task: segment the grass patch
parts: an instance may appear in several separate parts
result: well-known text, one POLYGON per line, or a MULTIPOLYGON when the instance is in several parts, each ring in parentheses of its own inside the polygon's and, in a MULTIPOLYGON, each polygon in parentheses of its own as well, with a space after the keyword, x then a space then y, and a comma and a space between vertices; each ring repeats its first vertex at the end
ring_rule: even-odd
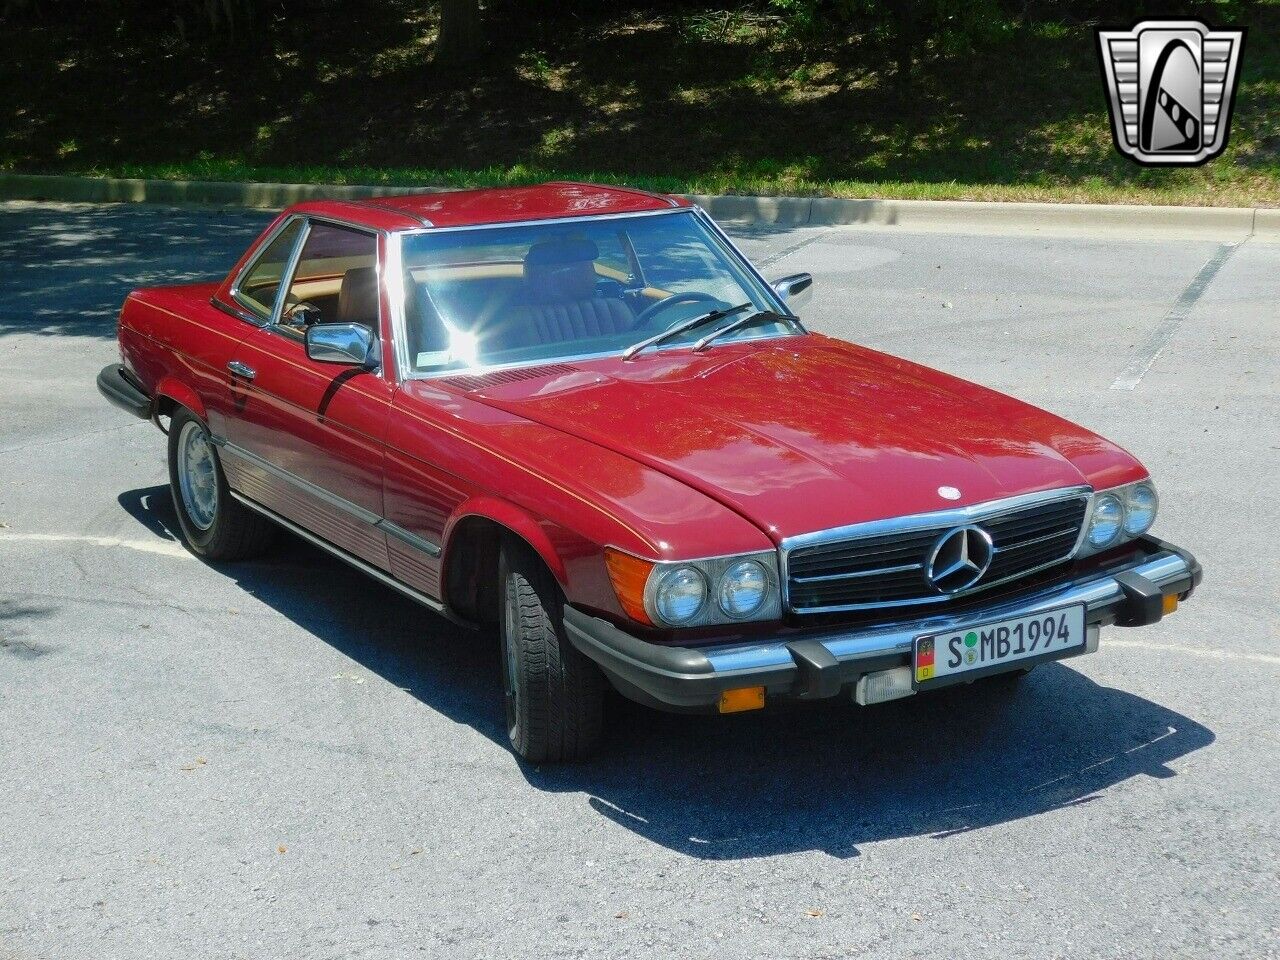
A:
POLYGON ((206 158, 185 162, 150 164, 124 163, 59 170, 89 176, 175 180, 341 184, 471 188, 535 184, 553 180, 570 180, 629 186, 669 193, 939 200, 960 200, 1230 206, 1280 205, 1275 179, 1261 175, 1251 182, 1236 177, 1208 188, 1199 183, 1165 186, 1128 186, 1095 179, 1068 184, 1009 184, 903 181, 838 181, 728 173, 679 176, 622 175, 607 171, 579 171, 524 166, 457 169, 251 165, 235 160, 206 158))
POLYGON ((699 9, 597 13, 569 8, 499 32, 487 57, 466 71, 442 74, 429 61, 434 24, 407 0, 384 0, 341 19, 361 26, 337 38, 316 22, 275 24, 248 37, 199 40, 105 28, 90 4, 70 23, 9 25, 8 57, 0 65, 0 169, 175 179, 422 185, 488 186, 568 179, 631 184, 671 192, 857 197, 1280 206, 1280 11, 1274 3, 1253 7, 1230 143, 1226 154, 1200 169, 1143 169, 1115 153, 1090 24, 1013 25, 976 51, 924 50, 902 77, 875 37, 845 37, 801 44, 768 16, 699 9))

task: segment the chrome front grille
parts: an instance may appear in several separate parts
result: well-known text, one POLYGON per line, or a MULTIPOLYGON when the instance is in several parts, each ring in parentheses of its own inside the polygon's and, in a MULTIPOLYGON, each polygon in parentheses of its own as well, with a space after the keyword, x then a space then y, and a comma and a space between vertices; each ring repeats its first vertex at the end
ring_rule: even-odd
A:
POLYGON ((788 608, 797 613, 818 613, 903 605, 938 603, 1020 578, 1070 559, 1076 550, 1089 503, 1089 489, 1081 487, 1041 493, 959 509, 876 522, 796 537, 784 542, 782 552, 788 608), (946 594, 931 584, 926 571, 940 538, 959 527, 975 526, 991 537, 990 563, 977 582, 962 590, 946 594))

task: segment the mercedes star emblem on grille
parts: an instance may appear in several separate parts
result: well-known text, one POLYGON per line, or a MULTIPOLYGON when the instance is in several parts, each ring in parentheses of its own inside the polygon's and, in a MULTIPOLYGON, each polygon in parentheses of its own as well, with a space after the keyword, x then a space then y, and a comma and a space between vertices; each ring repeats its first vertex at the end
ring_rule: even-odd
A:
POLYGON ((925 575, 931 585, 941 593, 952 594, 972 586, 985 574, 991 563, 993 554, 992 538, 983 528, 975 526, 965 526, 951 529, 940 536, 933 546, 925 567, 925 575))

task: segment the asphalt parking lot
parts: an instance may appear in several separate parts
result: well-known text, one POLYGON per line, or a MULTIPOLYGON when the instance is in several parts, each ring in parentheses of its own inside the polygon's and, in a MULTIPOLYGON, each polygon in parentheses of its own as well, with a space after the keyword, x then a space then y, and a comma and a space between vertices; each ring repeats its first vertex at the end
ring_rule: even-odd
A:
POLYGON ((854 227, 734 231, 768 276, 810 269, 817 278, 809 325, 1006 391, 1104 432, 1143 458, 1163 495, 1156 532, 1195 551, 1207 570, 1202 590, 1174 616, 1141 631, 1105 630, 1098 655, 1040 668, 1013 693, 948 692, 868 709, 844 703, 724 718, 677 718, 617 703, 605 757, 573 768, 522 766, 505 747, 496 650, 292 538, 260 562, 215 568, 190 557, 176 540, 159 432, 106 405, 93 387, 96 370, 114 358, 115 313, 130 287, 221 276, 270 215, 197 209, 0 204, 0 886, 0 958, 636 957, 1257 958, 1280 956, 1280 697, 1280 244, 910 233, 854 227))

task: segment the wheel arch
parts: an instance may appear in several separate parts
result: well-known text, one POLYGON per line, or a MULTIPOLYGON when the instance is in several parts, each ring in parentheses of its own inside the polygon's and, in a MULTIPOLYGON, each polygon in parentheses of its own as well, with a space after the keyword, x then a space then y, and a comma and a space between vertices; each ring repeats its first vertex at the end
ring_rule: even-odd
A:
POLYGON ((205 424, 209 424, 205 407, 196 391, 186 383, 171 375, 167 375, 160 380, 155 391, 154 414, 172 416, 176 404, 188 409, 205 424))
POLYGON ((442 551, 441 582, 443 599, 447 609, 460 618, 485 626, 497 623, 499 603, 497 577, 498 557, 504 537, 514 537, 524 543, 542 560, 563 591, 567 584, 565 565, 541 521, 526 511, 505 501, 486 497, 465 502, 455 513, 446 527, 442 551))

